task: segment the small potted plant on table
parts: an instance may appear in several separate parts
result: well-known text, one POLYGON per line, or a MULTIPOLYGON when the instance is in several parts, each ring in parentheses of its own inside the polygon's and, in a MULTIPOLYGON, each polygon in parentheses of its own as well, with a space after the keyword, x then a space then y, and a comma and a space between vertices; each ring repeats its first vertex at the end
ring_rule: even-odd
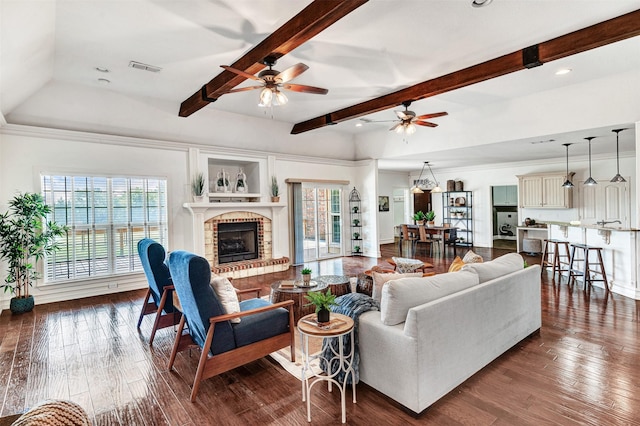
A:
POLYGON ((432 210, 424 214, 424 220, 426 220, 428 226, 434 226, 435 212, 432 210))
POLYGON ((301 270, 302 279, 305 286, 309 286, 310 285, 311 273, 312 273, 311 269, 307 268, 305 268, 301 270))
POLYGON ((316 309, 317 319, 318 324, 328 323, 330 320, 330 306, 336 305, 335 300, 336 296, 332 294, 330 288, 325 293, 319 292, 310 292, 304 296, 310 303, 304 306, 314 305, 316 309))

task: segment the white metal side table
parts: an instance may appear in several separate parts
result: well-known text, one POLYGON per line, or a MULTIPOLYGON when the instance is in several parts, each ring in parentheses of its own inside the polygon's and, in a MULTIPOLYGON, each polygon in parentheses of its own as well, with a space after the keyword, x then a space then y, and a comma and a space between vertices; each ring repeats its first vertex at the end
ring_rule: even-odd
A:
POLYGON ((354 346, 354 337, 353 333, 354 323, 350 317, 341 314, 331 313, 329 324, 322 326, 316 323, 316 314, 310 314, 301 318, 298 323, 298 328, 301 338, 301 347, 304 361, 301 374, 302 382, 302 400, 307 406, 307 420, 311 423, 311 414, 310 393, 313 386, 317 383, 324 381, 328 382, 328 391, 332 392, 332 384, 336 385, 341 393, 341 405, 342 423, 346 423, 346 410, 345 393, 347 386, 347 377, 351 374, 353 401, 356 404, 355 373, 353 368, 354 346), (332 358, 323 360, 331 367, 337 362, 338 366, 335 372, 324 375, 318 375, 307 377, 306 372, 311 370, 309 362, 317 358, 323 358, 322 353, 309 357, 309 336, 326 338, 339 337, 338 351, 332 348, 332 358), (349 353, 345 354, 344 342, 342 336, 349 334, 351 343, 349 353), (344 372, 344 383, 340 383, 336 377, 340 372, 344 372))

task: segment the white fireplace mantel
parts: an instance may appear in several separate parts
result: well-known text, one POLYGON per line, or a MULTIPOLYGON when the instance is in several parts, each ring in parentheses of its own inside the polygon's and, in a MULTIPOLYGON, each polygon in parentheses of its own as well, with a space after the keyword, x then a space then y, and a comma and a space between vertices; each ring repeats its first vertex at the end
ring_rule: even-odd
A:
POLYGON ((277 226, 277 221, 275 220, 282 210, 286 207, 286 203, 262 202, 203 202, 201 203, 184 203, 183 207, 191 213, 192 217, 193 247, 193 252, 201 256, 205 256, 205 241, 204 222, 213 217, 224 213, 236 211, 244 211, 253 212, 268 217, 272 220, 273 232, 273 244, 272 249, 274 255, 279 254, 280 250, 279 238, 276 238, 277 226))

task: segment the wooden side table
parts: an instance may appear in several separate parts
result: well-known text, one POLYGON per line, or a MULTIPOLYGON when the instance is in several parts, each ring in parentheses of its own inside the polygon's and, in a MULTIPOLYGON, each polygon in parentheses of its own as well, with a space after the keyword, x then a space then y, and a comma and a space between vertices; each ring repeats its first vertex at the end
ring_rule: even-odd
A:
POLYGON ((342 423, 346 423, 346 407, 345 394, 348 375, 351 374, 352 385, 353 403, 356 403, 355 374, 353 367, 354 347, 354 322, 349 316, 331 312, 329 325, 325 326, 316 325, 316 314, 310 314, 303 317, 298 321, 297 326, 300 333, 301 347, 304 362, 301 373, 302 383, 302 401, 307 403, 307 420, 311 423, 311 414, 310 393, 313 386, 322 381, 327 381, 329 393, 332 391, 332 384, 336 385, 341 393, 341 405, 342 423), (337 354, 332 348, 332 358, 325 360, 328 366, 338 363, 338 368, 334 373, 325 375, 318 375, 306 377, 306 370, 312 371, 309 364, 312 359, 318 358, 321 354, 311 357, 309 355, 309 336, 327 338, 337 337, 339 342, 337 354), (342 336, 349 334, 351 346, 348 354, 344 354, 344 342, 342 336), (345 372, 344 383, 340 383, 335 377, 341 372, 345 372))
POLYGON ((294 302, 293 309, 295 323, 304 316, 315 312, 315 308, 313 305, 305 306, 309 301, 303 297, 310 291, 322 292, 326 291, 328 284, 313 280, 317 285, 309 287, 280 288, 281 281, 275 281, 271 286, 270 299, 271 303, 276 303, 288 300, 293 300, 294 302))
POLYGON ((351 293, 350 277, 343 275, 321 275, 316 278, 316 281, 328 284, 332 294, 333 294, 337 297, 346 294, 351 293))

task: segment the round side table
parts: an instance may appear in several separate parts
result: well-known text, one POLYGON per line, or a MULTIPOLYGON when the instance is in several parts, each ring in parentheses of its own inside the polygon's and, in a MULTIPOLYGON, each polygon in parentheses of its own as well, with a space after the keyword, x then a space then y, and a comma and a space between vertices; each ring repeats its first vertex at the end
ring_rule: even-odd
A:
POLYGON ((330 321, 327 325, 318 325, 316 321, 316 313, 301 317, 297 324, 301 339, 301 347, 304 361, 301 373, 302 383, 302 400, 307 406, 307 420, 311 423, 311 414, 310 393, 313 386, 322 381, 327 381, 329 393, 332 391, 332 384, 336 385, 341 393, 341 405, 342 423, 346 423, 346 408, 345 393, 347 385, 347 377, 351 373, 352 385, 353 403, 356 403, 355 374, 353 368, 354 346, 354 322, 349 316, 331 312, 330 321), (321 354, 311 357, 309 355, 309 336, 327 338, 337 337, 339 343, 337 352, 332 348, 332 357, 325 360, 328 366, 335 365, 336 361, 339 368, 333 373, 327 373, 327 375, 318 375, 307 378, 305 372, 310 369, 309 363, 312 359, 319 358, 321 354), (350 334, 350 350, 348 354, 344 354, 344 342, 342 336, 350 334), (335 377, 341 372, 345 372, 344 383, 340 383, 335 377))
POLYGON ((343 275, 321 275, 316 278, 316 281, 324 283, 328 285, 332 293, 337 297, 351 292, 350 277, 343 275))
POLYGON ((293 309, 295 323, 302 317, 315 311, 314 305, 304 306, 309 303, 304 297, 310 291, 319 291, 324 292, 329 285, 312 279, 312 283, 317 283, 314 286, 306 287, 295 286, 290 288, 282 288, 281 285, 282 281, 275 281, 271 286, 270 299, 271 303, 276 303, 288 300, 293 300, 294 302, 293 309))

